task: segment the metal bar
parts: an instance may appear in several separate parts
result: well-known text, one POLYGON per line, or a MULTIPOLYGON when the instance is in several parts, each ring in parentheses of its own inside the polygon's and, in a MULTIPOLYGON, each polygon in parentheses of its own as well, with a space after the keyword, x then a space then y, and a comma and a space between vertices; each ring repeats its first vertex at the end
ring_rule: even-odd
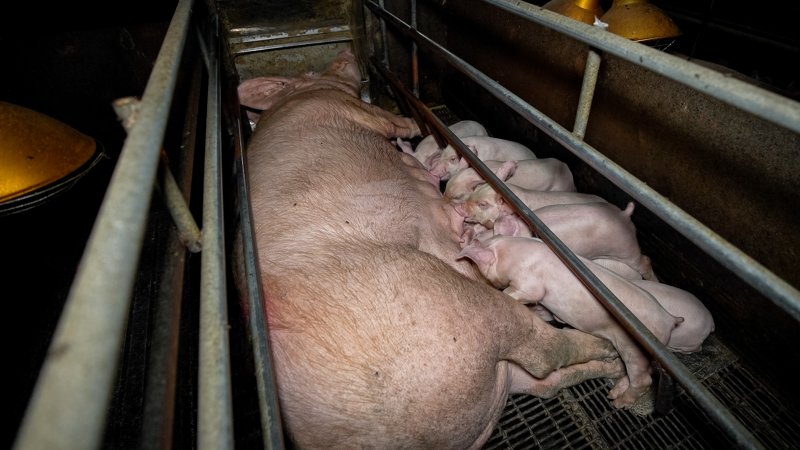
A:
POLYGON ((636 43, 622 37, 538 7, 508 0, 480 0, 486 3, 535 23, 542 25, 594 47, 648 69, 743 110, 763 119, 774 123, 800 134, 800 103, 745 82, 741 81, 674 56, 636 43))
POLYGON ((369 1, 365 3, 380 15, 386 16, 399 31, 414 40, 428 51, 440 56, 455 68, 483 87, 490 93, 588 164, 599 173, 607 178, 712 257, 783 309, 796 320, 800 321, 800 292, 667 199, 551 119, 527 103, 518 96, 424 35, 413 29, 399 19, 384 10, 379 10, 375 2, 369 1))
POLYGON ((589 49, 586 64, 576 116, 575 122, 573 128, 573 134, 580 139, 584 139, 591 107, 593 97, 599 72, 601 58, 599 54, 592 49, 589 49))
POLYGON ((198 383, 198 448, 202 450, 220 450, 233 448, 233 419, 225 271, 225 260, 220 139, 220 100, 219 61, 217 55, 216 22, 211 31, 213 37, 211 46, 207 47, 209 62, 206 129, 203 202, 203 245, 201 267, 199 368, 198 383))
POLYGON ((238 188, 241 240, 241 247, 236 250, 242 251, 243 275, 246 280, 246 287, 249 316, 249 333, 252 344, 259 401, 261 425, 265 449, 284 449, 281 414, 277 396, 277 386, 272 363, 269 337, 263 308, 262 291, 256 250, 249 190, 247 165, 244 148, 241 120, 235 120, 234 132, 236 150, 235 171, 238 188))
POLYGON ((90 237, 15 443, 15 449, 94 449, 100 446, 125 331, 125 325, 142 244, 159 155, 191 14, 192 0, 181 0, 177 6, 143 96, 140 118, 125 142, 90 237))
MULTIPOLYGON (((157 182, 168 210, 179 233, 180 239, 191 252, 196 253, 201 250, 201 233, 169 167, 165 154, 162 150, 160 154, 157 182)), ((129 132, 136 121, 137 114, 141 107, 141 103, 134 97, 125 97, 113 101, 113 107, 125 130, 129 132)))
POLYGON ((292 48, 296 48, 306 46, 329 44, 352 41, 352 36, 343 36, 341 37, 333 37, 321 39, 299 41, 253 47, 237 50, 233 52, 236 56, 260 52, 292 48))
MULTIPOLYGON (((419 72, 418 51, 416 42, 412 40, 411 55, 412 77, 412 90, 415 96, 419 97, 419 72)), ((417 4, 416 0, 410 0, 411 27, 415 29, 417 28, 417 4)))
MULTIPOLYGON (((703 386, 677 357, 655 338, 652 334, 580 260, 570 249, 565 246, 523 202, 501 181, 417 98, 409 98, 410 102, 420 109, 424 116, 475 169, 507 200, 537 234, 556 254, 587 288, 634 338, 684 386, 688 393, 694 397, 705 411, 739 446, 749 448, 763 448, 756 438, 703 386)), ((472 78, 491 90, 501 87, 495 83, 491 85, 484 75, 436 44, 431 45, 429 40, 372 2, 367 2, 368 7, 377 14, 384 16, 394 26, 400 28, 403 33, 425 43, 427 48, 435 50, 440 56, 445 56, 451 64, 456 63, 484 77, 472 78)), ((409 97, 414 97, 385 69, 375 64, 393 85, 397 83, 396 90, 409 97)), ((571 136, 573 144, 582 145, 580 141, 560 126, 562 133, 571 136)), ((506 97, 515 96, 509 91, 505 91, 506 97)), ((551 119, 544 117, 550 121, 550 126, 557 125, 551 119)), ((531 120, 529 114, 520 114, 531 120)))
MULTIPOLYGON (((186 253, 182 242, 174 229, 167 234, 167 244, 154 320, 150 340, 150 351, 148 357, 145 394, 142 418, 141 450, 171 449, 173 445, 173 436, 178 365, 180 326, 185 271, 186 253)), ((185 201, 189 200, 191 191, 196 144, 196 137, 202 73, 202 68, 199 61, 195 61, 191 79, 190 94, 184 126, 179 164, 176 174, 185 201)))

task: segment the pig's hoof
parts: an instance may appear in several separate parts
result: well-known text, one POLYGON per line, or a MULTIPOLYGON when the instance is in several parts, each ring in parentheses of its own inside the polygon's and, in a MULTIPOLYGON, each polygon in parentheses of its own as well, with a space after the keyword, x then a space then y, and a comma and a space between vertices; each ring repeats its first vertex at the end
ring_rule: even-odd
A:
POLYGON ((629 380, 627 376, 623 376, 615 381, 614 384, 607 397, 612 400, 616 400, 618 398, 628 389, 629 385, 629 380))
POLYGON ((635 415, 644 417, 650 415, 654 410, 655 401, 654 398, 654 392, 651 385, 636 401, 629 409, 631 413, 635 414, 635 415))

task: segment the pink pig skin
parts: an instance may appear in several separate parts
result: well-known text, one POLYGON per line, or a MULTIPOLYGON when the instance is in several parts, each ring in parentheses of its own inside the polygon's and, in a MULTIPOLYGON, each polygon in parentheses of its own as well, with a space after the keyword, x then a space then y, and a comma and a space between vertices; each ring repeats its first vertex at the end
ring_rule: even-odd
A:
MULTIPOLYGON (((456 204, 457 210, 470 222, 476 222, 493 229, 494 222, 503 216, 514 213, 512 207, 488 184, 482 184, 472 193, 463 204, 456 204)), ((595 195, 575 192, 539 191, 526 189, 507 183, 508 188, 525 204, 534 211, 544 207, 554 205, 577 204, 600 202, 606 202, 602 198, 595 195)))
MULTIPOLYGON (((256 248, 282 419, 295 448, 428 448, 447 449, 482 448, 498 421, 509 393, 553 394, 559 389, 592 377, 619 376, 623 368, 610 342, 573 329, 558 329, 545 323, 528 308, 489 286, 468 260, 456 261, 463 219, 421 172, 419 165, 396 150, 390 138, 414 136, 419 131, 412 120, 395 116, 357 99, 353 90, 327 80, 298 90, 307 79, 303 83, 288 79, 283 85, 296 87, 290 95, 276 90, 277 99, 263 99, 270 106, 262 115, 246 150, 256 248)), ((349 70, 346 55, 330 69, 343 77, 349 70)), ((239 272, 235 278, 241 287, 243 276, 239 272)))
MULTIPOLYGON (((476 241, 462 250, 458 257, 467 257, 475 262, 480 270, 493 285, 519 301, 542 305, 558 319, 577 329, 608 339, 613 343, 625 365, 628 379, 618 382, 609 394, 616 408, 630 408, 645 393, 652 382, 649 370, 649 361, 629 335, 548 247, 538 239, 521 237, 495 236, 483 243, 476 241)), ((669 343, 671 334, 684 319, 672 315, 650 294, 633 283, 593 263, 585 258, 579 257, 584 264, 601 280, 662 343, 669 343)))
MULTIPOLYGON (((398 143, 402 150, 407 153, 412 155, 421 162, 426 169, 430 170, 436 160, 437 161, 443 150, 437 144, 433 135, 427 136, 418 143, 414 150, 409 143, 398 143)), ((455 123, 447 127, 458 137, 461 138, 472 136, 485 136, 488 134, 485 128, 479 122, 468 120, 464 120, 455 123)))
POLYGON ((714 331, 714 320, 709 311, 697 297, 686 291, 673 286, 657 282, 645 280, 634 280, 633 283, 647 291, 656 298, 663 307, 673 315, 683 317, 684 321, 673 331, 667 345, 673 351, 684 353, 690 353, 700 351, 703 343, 710 333, 714 331))
MULTIPOLYGON (((483 162, 497 175, 501 174, 501 167, 510 163, 515 167, 506 177, 500 177, 502 181, 527 189, 543 191, 566 191, 575 192, 575 188, 572 174, 566 164, 553 158, 513 161, 505 161, 489 160, 483 162)), ((447 181, 444 193, 445 198, 452 202, 462 202, 479 186, 487 182, 472 168, 466 168, 459 171, 447 181)))
MULTIPOLYGON (((527 147, 517 142, 486 136, 463 137, 462 142, 473 151, 481 161, 494 160, 502 161, 536 159, 535 153, 527 147)), ((468 167, 468 162, 460 157, 454 148, 448 145, 442 152, 439 159, 428 169, 443 180, 447 180, 460 170, 468 167)))
MULTIPOLYGON (((646 279, 655 279, 650 260, 647 256, 642 255, 636 236, 636 229, 630 218, 634 209, 634 202, 629 202, 624 211, 609 203, 594 203, 552 205, 535 210, 534 214, 568 247, 578 255, 590 259, 615 260, 628 267, 628 269, 612 263, 610 269, 625 278, 646 279)), ((508 214, 498 219, 494 224, 495 234, 515 236, 532 237, 531 231, 525 222, 516 214, 508 214)))

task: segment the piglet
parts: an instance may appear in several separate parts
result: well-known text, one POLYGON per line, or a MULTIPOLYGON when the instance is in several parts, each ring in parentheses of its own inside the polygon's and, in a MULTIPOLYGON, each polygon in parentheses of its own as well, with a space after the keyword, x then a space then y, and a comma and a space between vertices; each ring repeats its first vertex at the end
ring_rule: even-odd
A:
MULTIPOLYGON (((642 254, 636 235, 636 229, 630 218, 635 207, 633 202, 629 202, 624 210, 604 201, 580 204, 563 204, 547 206, 534 211, 535 215, 569 248, 578 255, 593 260, 599 264, 628 279, 655 279, 650 259, 642 254)), ((497 219, 494 224, 494 234, 529 237, 533 236, 531 230, 518 214, 508 214, 497 219)))
MULTIPOLYGON (((438 145, 433 135, 428 135, 417 144, 415 149, 409 142, 398 138, 396 144, 403 152, 411 155, 421 162, 426 169, 430 169, 435 161, 437 161, 443 150, 438 145)), ((473 136, 487 136, 488 134, 484 126, 475 121, 469 120, 462 120, 447 127, 458 137, 463 138, 473 136)))
POLYGON ((634 284, 647 291, 656 298, 667 311, 674 315, 683 317, 684 321, 672 332, 668 345, 671 350, 682 353, 690 353, 700 351, 705 340, 714 330, 715 326, 712 315, 702 302, 694 295, 682 289, 666 284, 648 280, 633 280, 634 284))
MULTIPOLYGON (((503 216, 514 213, 512 207, 487 183, 476 188, 464 203, 454 205, 458 212, 465 217, 467 221, 480 223, 489 228, 493 227, 496 220, 503 216)), ((507 184, 508 188, 525 204, 533 211, 551 205, 577 204, 601 202, 606 202, 600 197, 595 195, 575 192, 545 191, 539 191, 521 188, 512 184, 507 184)))
MULTIPOLYGON (((531 149, 517 142, 486 136, 475 136, 462 139, 463 143, 482 161, 497 160, 502 161, 536 159, 537 157, 531 149)), ((454 148, 448 145, 429 169, 443 180, 447 180, 461 170, 469 167, 468 161, 462 159, 454 148)))
MULTIPOLYGON (((610 392, 609 397, 617 408, 631 408, 647 391, 652 382, 649 362, 636 343, 589 291, 543 242, 534 238, 495 236, 485 242, 475 241, 463 249, 459 256, 468 258, 476 263, 481 273, 497 288, 521 302, 542 305, 559 320, 579 330, 607 339, 613 343, 625 365, 627 373, 627 380, 620 379, 610 392)), ((585 258, 578 258, 599 278, 654 335, 661 342, 669 346, 672 333, 685 319, 671 314, 647 291, 585 258)))
MULTIPOLYGON (((507 161, 489 160, 484 162, 500 179, 514 185, 527 189, 545 191, 576 191, 572 174, 567 165, 553 158, 507 161)), ((479 186, 486 183, 482 176, 473 168, 466 168, 459 171, 449 179, 445 187, 444 196, 449 202, 462 202, 479 186)))

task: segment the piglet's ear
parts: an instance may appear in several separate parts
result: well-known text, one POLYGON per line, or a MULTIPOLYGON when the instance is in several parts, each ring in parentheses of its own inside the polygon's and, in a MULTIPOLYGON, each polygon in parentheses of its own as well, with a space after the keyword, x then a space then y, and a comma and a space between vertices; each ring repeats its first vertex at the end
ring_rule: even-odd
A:
POLYGON ((411 146, 410 142, 405 141, 400 138, 396 138, 396 144, 403 152, 408 154, 413 155, 414 153, 413 147, 411 146))
POLYGON ((497 177, 504 181, 505 181, 513 175, 516 170, 518 163, 513 160, 509 160, 511 161, 506 161, 497 169, 496 173, 497 177))
POLYGON ((460 259, 465 257, 470 259, 475 262, 478 266, 482 267, 490 265, 495 262, 495 256, 493 251, 482 246, 481 247, 480 241, 474 240, 471 244, 467 246, 457 255, 456 259, 460 259))

